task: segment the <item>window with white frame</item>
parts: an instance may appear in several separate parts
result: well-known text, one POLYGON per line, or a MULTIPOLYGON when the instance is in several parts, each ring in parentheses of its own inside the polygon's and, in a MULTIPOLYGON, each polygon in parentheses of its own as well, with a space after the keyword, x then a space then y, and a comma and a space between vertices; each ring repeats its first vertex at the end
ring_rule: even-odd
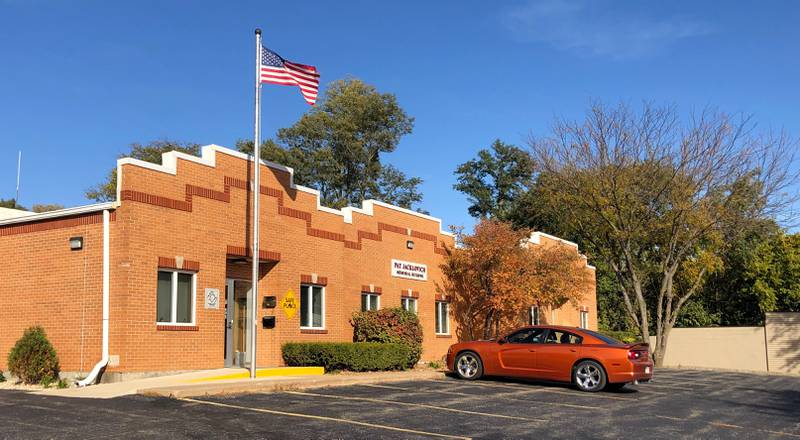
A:
POLYGON ((157 324, 180 325, 193 325, 195 321, 195 308, 196 274, 188 272, 160 270, 158 272, 156 309, 157 315, 157 324))
POLYGON ((436 301, 435 319, 435 323, 436 327, 435 330, 436 334, 449 334, 449 303, 442 301, 436 301))
POLYGON ((589 327, 588 320, 588 311, 581 311, 580 314, 580 327, 583 328, 587 328, 589 327))
POLYGON ((538 306, 531 306, 530 309, 530 325, 540 325, 539 308, 538 306))
POLYGON ((417 299, 415 298, 408 297, 405 297, 401 298, 401 306, 404 310, 409 311, 415 313, 417 312, 417 299))
POLYGON ((362 293, 361 298, 361 310, 363 311, 374 310, 378 310, 380 307, 380 296, 376 294, 372 293, 362 293))
POLYGON ((324 329, 325 325, 325 287, 316 285, 301 285, 300 306, 300 320, 301 328, 314 329, 324 329))

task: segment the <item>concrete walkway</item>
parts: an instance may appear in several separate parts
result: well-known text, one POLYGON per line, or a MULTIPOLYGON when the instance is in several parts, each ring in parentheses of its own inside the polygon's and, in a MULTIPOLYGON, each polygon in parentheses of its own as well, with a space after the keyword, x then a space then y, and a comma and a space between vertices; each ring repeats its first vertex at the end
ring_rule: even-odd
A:
POLYGON ((433 370, 422 370, 357 373, 310 374, 308 370, 298 369, 293 372, 292 368, 272 369, 260 369, 257 379, 250 379, 245 370, 236 368, 207 370, 127 381, 95 385, 82 388, 48 389, 35 392, 34 394, 64 397, 105 399, 134 394, 164 397, 192 397, 257 393, 370 383, 378 383, 441 378, 444 373, 433 370))

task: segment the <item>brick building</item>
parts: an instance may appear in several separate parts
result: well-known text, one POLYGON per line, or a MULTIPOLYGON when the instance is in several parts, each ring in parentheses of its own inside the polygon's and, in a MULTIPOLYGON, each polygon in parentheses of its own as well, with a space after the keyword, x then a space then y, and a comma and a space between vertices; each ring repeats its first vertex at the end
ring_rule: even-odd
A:
MULTIPOLYGON (((0 311, 0 369, 6 369, 6 354, 28 325, 42 324, 55 346, 64 372, 85 372, 106 361, 109 373, 182 371, 248 364, 248 293, 251 275, 250 161, 241 153, 214 145, 204 147, 200 158, 176 152, 164 153, 161 166, 128 158, 117 161, 117 201, 44 213, 0 216, 0 252, 5 258, 0 268, 5 306, 0 311)), ((441 358, 455 338, 455 328, 448 315, 448 297, 436 290, 445 246, 453 246, 453 235, 442 231, 439 219, 376 201, 365 201, 362 207, 337 210, 320 206, 317 191, 292 184, 292 169, 265 162, 261 167, 261 240, 258 315, 275 317, 275 328, 257 327, 258 366, 272 366, 281 364, 280 344, 289 341, 352 341, 351 313, 364 308, 403 306, 417 312, 424 329, 424 360, 441 358), (283 308, 294 297, 296 309, 283 308), (269 296, 277 301, 273 309, 269 296)), ((552 311, 531 309, 531 318, 543 322, 596 328, 596 299, 593 287, 578 309, 568 306, 552 311)), ((536 232, 531 240, 534 244, 560 239, 536 232)))

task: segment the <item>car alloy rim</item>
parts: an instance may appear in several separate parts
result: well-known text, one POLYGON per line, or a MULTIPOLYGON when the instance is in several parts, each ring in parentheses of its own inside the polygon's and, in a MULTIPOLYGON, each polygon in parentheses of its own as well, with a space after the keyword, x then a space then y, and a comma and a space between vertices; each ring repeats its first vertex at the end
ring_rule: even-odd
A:
POLYGON ((587 389, 593 389, 599 385, 601 378, 601 373, 599 369, 595 366, 591 364, 583 364, 578 370, 576 374, 576 378, 578 383, 582 388, 587 389))
POLYGON ((468 378, 473 377, 477 373, 478 365, 478 359, 471 355, 464 355, 459 358, 458 365, 458 370, 461 376, 468 378))

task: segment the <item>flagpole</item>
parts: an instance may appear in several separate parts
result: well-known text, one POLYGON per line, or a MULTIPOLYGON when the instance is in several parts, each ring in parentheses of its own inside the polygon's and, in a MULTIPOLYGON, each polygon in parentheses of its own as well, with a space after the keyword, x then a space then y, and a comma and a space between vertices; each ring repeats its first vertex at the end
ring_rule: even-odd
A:
POLYGON ((256 40, 256 66, 255 89, 255 110, 254 133, 254 159, 253 208, 253 229, 252 262, 252 297, 250 314, 252 323, 250 345, 251 358, 250 367, 250 379, 256 379, 256 338, 258 326, 257 319, 257 305, 260 258, 259 249, 259 227, 260 171, 260 88, 260 74, 262 39, 260 27, 255 29, 256 40))

